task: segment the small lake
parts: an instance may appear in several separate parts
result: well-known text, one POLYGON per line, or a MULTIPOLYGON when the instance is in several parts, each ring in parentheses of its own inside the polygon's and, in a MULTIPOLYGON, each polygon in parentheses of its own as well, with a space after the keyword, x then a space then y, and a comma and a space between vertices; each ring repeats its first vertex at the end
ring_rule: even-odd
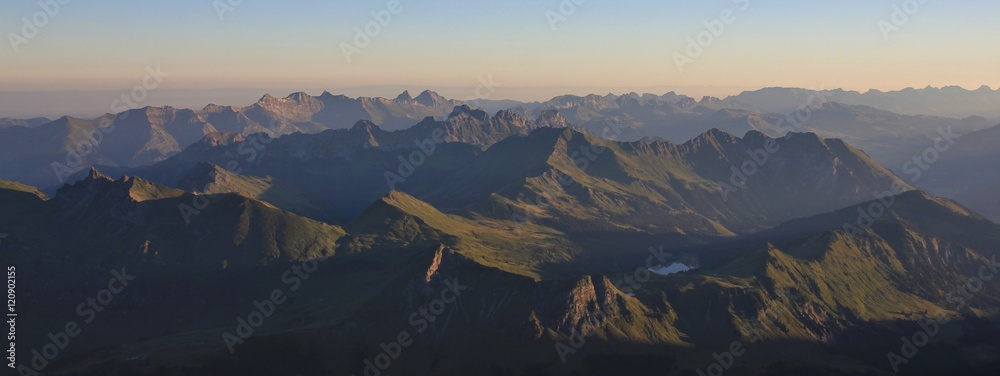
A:
POLYGON ((654 269, 655 268, 650 268, 649 270, 654 273, 661 275, 666 275, 678 273, 688 271, 694 269, 694 268, 682 263, 673 263, 667 266, 654 269))

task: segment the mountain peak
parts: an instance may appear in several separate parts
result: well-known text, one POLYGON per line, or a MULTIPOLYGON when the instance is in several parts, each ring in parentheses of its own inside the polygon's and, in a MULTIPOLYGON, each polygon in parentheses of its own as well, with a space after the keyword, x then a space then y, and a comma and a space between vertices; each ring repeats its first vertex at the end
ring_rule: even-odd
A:
POLYGON ((393 203, 415 201, 420 201, 409 194, 396 190, 391 190, 383 196, 382 201, 393 203))
POLYGON ((689 97, 683 97, 676 103, 678 107, 685 108, 692 108, 696 106, 697 106, 698 102, 693 98, 689 97))
POLYGON ((788 132, 783 138, 800 142, 813 142, 824 143, 825 140, 815 133, 811 132, 788 132))
POLYGON ((87 178, 83 179, 72 184, 67 184, 58 189, 56 195, 61 201, 77 205, 93 200, 101 200, 111 205, 116 205, 125 201, 138 202, 157 199, 175 197, 182 195, 184 191, 153 183, 134 176, 124 176, 117 180, 99 172, 96 168, 92 167, 87 178))
POLYGON ((353 131, 357 131, 361 130, 370 132, 382 129, 380 127, 369 120, 360 120, 350 129, 353 131))
POLYGON ((380 144, 376 135, 383 132, 379 126, 368 120, 360 120, 348 131, 354 134, 353 139, 363 147, 368 148, 380 147, 380 144))
POLYGON ((394 101, 401 102, 406 102, 413 101, 413 98, 408 91, 409 90, 405 90, 395 98, 394 101))
POLYGON ((701 105, 713 105, 722 103, 722 101, 720 98, 709 96, 704 96, 698 103, 701 105))
POLYGON ((468 116, 478 120, 483 121, 487 120, 489 116, 485 111, 477 109, 472 109, 469 105, 463 104, 455 107, 453 111, 448 118, 450 120, 462 116, 468 116))
POLYGON ((415 101, 425 106, 431 107, 439 104, 445 101, 445 99, 437 93, 429 90, 425 90, 415 98, 415 101))
POLYGON ((727 132, 721 130, 717 128, 712 128, 707 131, 692 139, 692 141, 712 141, 723 144, 727 144, 734 143, 737 139, 737 137, 727 132))
POLYGON ((563 115, 557 110, 547 110, 542 112, 536 120, 536 123, 540 126, 546 126, 556 128, 563 128, 568 127, 567 121, 563 115))
POLYGON ((510 110, 499 110, 493 117, 497 119, 511 124, 523 124, 527 123, 527 119, 526 119, 520 114, 514 111, 510 110))
POLYGON ((272 102, 277 100, 277 98, 272 95, 268 93, 265 93, 258 101, 258 103, 265 103, 272 102))
POLYGON ((434 223, 447 223, 451 221, 445 215, 432 206, 403 192, 391 190, 381 198, 374 202, 352 221, 347 227, 350 232, 365 233, 387 233, 399 240, 409 243, 435 242, 443 233, 433 227, 434 223))
POLYGON ((298 102, 302 102, 307 101, 313 98, 312 96, 304 92, 294 92, 296 93, 289 94, 286 98, 286 99, 290 99, 295 101, 298 102))
POLYGON ((755 143, 760 142, 769 138, 771 138, 765 134, 757 130, 749 130, 743 137, 744 140, 751 141, 755 143))
POLYGON ((91 167, 89 171, 88 177, 85 179, 90 180, 112 180, 110 177, 104 174, 99 172, 96 168, 97 167, 91 167))

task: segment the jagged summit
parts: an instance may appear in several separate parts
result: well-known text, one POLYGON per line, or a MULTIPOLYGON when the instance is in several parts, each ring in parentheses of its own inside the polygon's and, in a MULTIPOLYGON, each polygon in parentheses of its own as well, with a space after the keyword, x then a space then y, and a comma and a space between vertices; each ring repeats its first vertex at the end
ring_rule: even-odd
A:
POLYGON ((446 99, 437 93, 430 90, 425 90, 417 96, 414 100, 419 103, 425 106, 435 106, 441 103, 446 101, 446 99))
MULTIPOLYGON (((532 127, 531 121, 518 112, 510 110, 500 110, 494 115, 493 119, 497 122, 508 124, 515 128, 528 128, 532 127)), ((535 121, 534 127, 542 127, 547 125, 535 121)))
POLYGON ((89 171, 88 175, 86 179, 89 180, 97 180, 101 179, 106 180, 112 180, 110 177, 98 171, 96 167, 91 167, 89 171))
POLYGON ((362 130, 371 132, 372 131, 381 131, 380 127, 376 124, 368 120, 360 120, 350 129, 353 131, 357 131, 362 130))
POLYGON ((87 177, 71 185, 67 184, 59 188, 55 197, 61 202, 73 205, 88 205, 90 201, 96 200, 102 205, 119 205, 125 202, 139 202, 150 200, 178 197, 184 193, 183 191, 147 181, 141 178, 133 176, 124 176, 116 180, 102 173, 92 166, 87 177))
POLYGON ((723 145, 732 144, 739 140, 735 135, 729 133, 716 128, 712 128, 692 139, 684 144, 692 144, 697 145, 706 144, 723 145))
POLYGON ((722 104, 722 100, 720 98, 709 96, 704 96, 698 103, 699 105, 704 106, 713 106, 722 104))
POLYGON ((394 101, 401 102, 408 102, 413 101, 413 97, 410 94, 408 90, 405 90, 395 98, 394 101))
POLYGON ((556 128, 563 128, 568 127, 568 123, 565 117, 557 110, 546 110, 541 113, 536 120, 539 126, 544 126, 556 128))
POLYGON ((463 104, 462 105, 456 106, 452 112, 448 117, 450 119, 462 116, 468 116, 481 121, 485 121, 489 119, 489 114, 482 110, 478 109, 472 109, 469 105, 463 104))

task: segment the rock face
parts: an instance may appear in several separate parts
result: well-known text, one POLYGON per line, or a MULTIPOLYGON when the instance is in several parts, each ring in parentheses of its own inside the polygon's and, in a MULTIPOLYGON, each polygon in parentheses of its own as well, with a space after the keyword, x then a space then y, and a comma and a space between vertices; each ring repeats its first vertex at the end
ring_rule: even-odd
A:
POLYGON ((566 119, 559 111, 555 110, 547 110, 542 112, 535 121, 540 125, 542 125, 554 128, 563 128, 568 127, 568 123, 566 119))
POLYGON ((604 276, 585 276, 578 280, 571 289, 553 299, 552 306, 540 309, 541 312, 552 312, 551 317, 546 317, 546 326, 563 333, 571 333, 576 331, 584 335, 589 335, 604 325, 606 320, 613 318, 630 319, 626 299, 626 295, 622 293, 604 276))

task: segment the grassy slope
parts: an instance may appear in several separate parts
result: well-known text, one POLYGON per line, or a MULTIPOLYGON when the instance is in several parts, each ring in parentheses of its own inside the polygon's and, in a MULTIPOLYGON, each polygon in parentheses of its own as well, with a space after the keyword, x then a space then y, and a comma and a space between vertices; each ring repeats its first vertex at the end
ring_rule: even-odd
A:
POLYGON ((42 191, 35 187, 15 182, 3 180, 0 180, 0 189, 24 192, 32 194, 42 199, 46 199, 47 197, 42 191))

